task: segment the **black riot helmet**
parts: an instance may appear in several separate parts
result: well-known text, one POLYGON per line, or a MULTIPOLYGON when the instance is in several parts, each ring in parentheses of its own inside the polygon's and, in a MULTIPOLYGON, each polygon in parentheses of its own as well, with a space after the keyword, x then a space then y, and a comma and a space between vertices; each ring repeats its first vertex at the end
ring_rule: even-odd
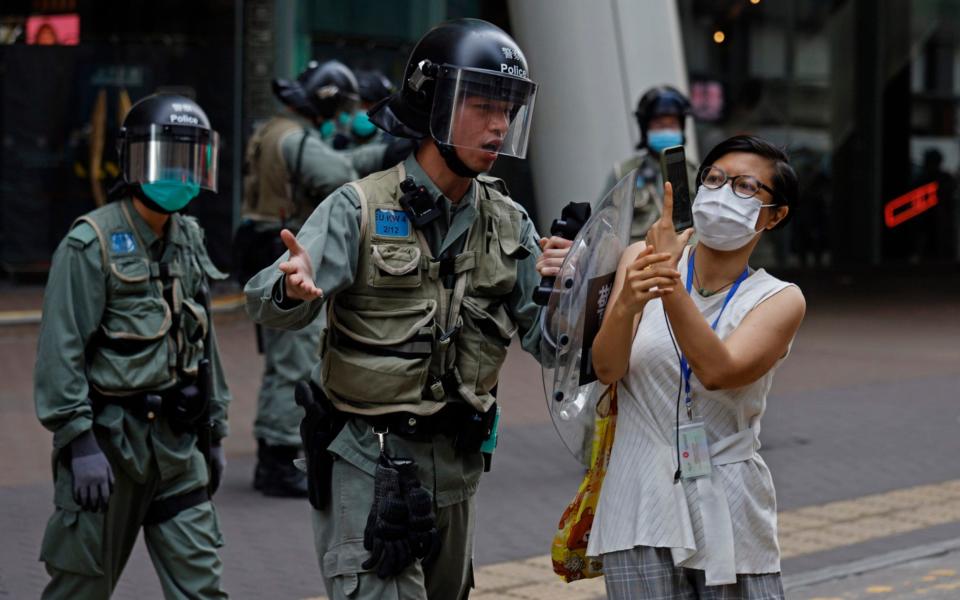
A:
POLYGON ((420 139, 430 136, 435 140, 442 154, 453 171, 464 176, 476 176, 461 164, 452 147, 476 147, 499 154, 523 158, 526 153, 528 136, 537 84, 529 79, 527 61, 521 49, 509 35, 494 25, 480 19, 457 19, 440 24, 426 33, 415 46, 408 60, 400 90, 369 110, 371 122, 394 136, 420 139), (503 130, 494 142, 476 146, 474 142, 458 139, 458 125, 465 117, 476 118, 478 110, 491 119, 503 120, 503 130))
POLYGON ((685 119, 693 110, 687 97, 674 87, 666 85, 662 85, 650 89, 641 96, 634 114, 637 120, 640 129, 641 137, 638 148, 646 147, 647 143, 647 135, 649 123, 653 118, 661 116, 677 116, 680 122, 681 130, 685 129, 685 119))
POLYGON ((123 121, 118 136, 119 161, 124 183, 129 186, 159 183, 172 183, 193 185, 216 192, 219 142, 219 134, 211 128, 207 115, 196 102, 184 96, 173 94, 154 94, 139 101, 130 108, 123 121))
POLYGON ((303 72, 293 81, 282 79, 274 79, 272 85, 274 95, 283 103, 305 117, 314 120, 326 120, 332 118, 341 112, 353 112, 359 100, 358 84, 353 72, 344 63, 334 60, 321 63, 312 60, 303 72))
POLYGON ((359 92, 359 96, 362 102, 367 103, 376 103, 395 92, 395 87, 392 81, 379 70, 358 70, 355 73, 358 84, 359 92))

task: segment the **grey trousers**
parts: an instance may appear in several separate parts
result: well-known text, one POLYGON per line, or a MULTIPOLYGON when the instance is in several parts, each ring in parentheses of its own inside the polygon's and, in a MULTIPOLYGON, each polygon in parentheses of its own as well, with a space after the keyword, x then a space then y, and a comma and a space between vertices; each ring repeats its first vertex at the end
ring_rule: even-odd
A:
POLYGON ((639 546, 629 550, 603 554, 603 568, 608 599, 616 600, 784 600, 784 594, 780 573, 738 575, 736 584, 716 586, 706 586, 703 571, 674 566, 670 549, 639 546))
POLYGON ((311 371, 319 361, 318 348, 321 332, 326 320, 322 312, 320 316, 301 330, 289 331, 263 327, 264 370, 257 402, 257 410, 253 428, 255 437, 275 446, 301 446, 299 425, 304 415, 303 409, 295 403, 294 388, 297 382, 309 379, 311 371))
MULTIPOLYGON (((106 513, 81 511, 72 498, 72 474, 59 463, 55 492, 56 509, 48 524, 42 545, 41 557, 51 578, 42 595, 43 600, 104 600, 110 597, 128 559, 141 528, 148 552, 159 577, 164 597, 170 600, 202 599, 207 600, 228 598, 221 586, 222 563, 217 553, 223 542, 215 509, 209 501, 185 510, 163 523, 143 526, 143 520, 153 500, 186 493, 206 484, 206 474, 199 480, 191 470, 169 481, 162 481, 155 466, 150 469, 146 483, 134 482, 121 467, 111 461, 116 480, 106 513)), ((203 461, 198 451, 193 459, 203 461)))
POLYGON ((435 509, 442 540, 441 550, 437 559, 425 567, 417 560, 395 578, 383 579, 360 565, 371 555, 363 546, 363 533, 373 501, 374 477, 339 458, 333 465, 330 502, 324 511, 312 511, 316 549, 328 598, 332 600, 462 600, 467 598, 473 585, 472 556, 475 510, 473 496, 457 504, 435 509))

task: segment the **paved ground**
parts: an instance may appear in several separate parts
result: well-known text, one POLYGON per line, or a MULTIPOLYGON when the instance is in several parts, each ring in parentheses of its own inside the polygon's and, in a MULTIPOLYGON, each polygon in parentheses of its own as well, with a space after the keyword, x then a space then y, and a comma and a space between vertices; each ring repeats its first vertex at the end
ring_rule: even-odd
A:
POLYGON ((875 570, 866 562, 861 565, 863 571, 847 569, 847 574, 811 584, 788 588, 788 597, 798 600, 849 600, 882 598, 892 600, 956 600, 960 594, 960 553, 956 548, 960 546, 960 540, 955 540, 951 545, 954 549, 919 558, 902 561, 875 570))
MULTIPOLYGON (((792 353, 777 376, 764 425, 762 452, 774 473, 781 513, 784 574, 788 577, 909 548, 960 537, 960 405, 957 391, 960 386, 960 277, 944 276, 825 277, 804 282, 809 312, 792 353)), ((501 445, 479 495, 480 523, 475 554, 479 566, 477 598, 602 598, 601 580, 568 587, 556 582, 544 558, 559 514, 576 489, 581 471, 563 449, 546 417, 538 366, 524 354, 513 351, 501 382, 505 418, 501 445)), ((227 448, 229 463, 226 481, 217 501, 227 545, 224 551, 226 588, 237 598, 309 598, 322 593, 305 502, 264 499, 250 489, 253 443, 250 433, 260 362, 254 351, 252 326, 235 312, 217 318, 227 375, 235 396, 227 448)), ((0 597, 36 598, 46 578, 36 558, 43 527, 52 506, 48 463, 50 435, 37 424, 30 399, 36 329, 32 326, 0 327, 0 435, 4 449, 0 467, 0 527, 0 597)), ((788 597, 806 599, 888 597, 960 598, 954 571, 960 571, 960 557, 954 553, 790 591, 788 597)), ((115 597, 145 600, 161 597, 144 547, 137 547, 115 597)), ((39 291, 0 291, 0 310, 35 308, 39 291)))

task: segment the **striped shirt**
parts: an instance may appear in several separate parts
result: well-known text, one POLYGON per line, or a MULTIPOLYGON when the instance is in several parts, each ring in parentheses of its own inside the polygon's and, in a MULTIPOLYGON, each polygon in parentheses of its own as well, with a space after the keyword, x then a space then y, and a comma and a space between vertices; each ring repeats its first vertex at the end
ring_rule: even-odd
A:
MULTIPOLYGON (((775 495, 770 471, 758 453, 761 421, 777 364, 757 381, 737 389, 707 391, 694 374, 690 376, 695 413, 704 423, 714 462, 712 477, 673 484, 677 466, 674 433, 676 425, 678 391, 682 381, 679 362, 666 322, 662 301, 654 300, 647 303, 632 346, 628 372, 618 385, 619 413, 614 444, 589 541, 588 554, 592 556, 644 546, 672 549, 675 563, 690 568, 707 570, 710 585, 710 570, 711 555, 732 554, 730 566, 739 574, 771 573, 780 571, 775 495), (707 543, 701 497, 707 483, 728 508, 733 535, 731 549, 713 548, 707 543), (724 461, 715 456, 719 440, 729 441, 737 433, 747 437, 747 456, 724 461)), ((762 270, 751 271, 725 309, 717 327, 717 335, 724 340, 757 305, 792 284, 781 281, 762 270)), ((723 306, 724 292, 706 298, 693 291, 690 297, 711 324, 723 306)), ((682 282, 686 279, 688 248, 678 266, 682 282)), ((688 422, 681 395, 680 424, 688 422)))

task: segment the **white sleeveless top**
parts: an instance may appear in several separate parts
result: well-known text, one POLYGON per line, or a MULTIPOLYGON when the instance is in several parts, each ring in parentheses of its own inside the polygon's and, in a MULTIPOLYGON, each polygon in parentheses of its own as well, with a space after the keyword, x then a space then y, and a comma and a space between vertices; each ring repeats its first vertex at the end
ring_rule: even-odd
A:
MULTIPOLYGON (((667 328, 662 302, 657 298, 646 305, 632 346, 628 372, 618 385, 618 418, 611 458, 589 539, 588 553, 591 557, 641 546, 671 548, 675 565, 705 570, 708 586, 735 582, 736 575, 780 572, 775 493, 770 472, 757 451, 762 417, 775 370, 781 361, 757 381, 737 389, 707 391, 694 374, 690 375, 695 415, 704 421, 713 465, 711 476, 675 484, 676 458, 675 438, 677 393, 682 381, 679 362, 667 328)), ((761 269, 750 272, 724 310, 716 331, 725 340, 754 307, 792 284, 778 280, 761 269)), ((693 290, 690 296, 710 324, 716 318, 727 293, 703 297, 693 290)), ((685 283, 689 247, 677 267, 685 283)), ((681 393, 680 424, 688 422, 681 393)))

